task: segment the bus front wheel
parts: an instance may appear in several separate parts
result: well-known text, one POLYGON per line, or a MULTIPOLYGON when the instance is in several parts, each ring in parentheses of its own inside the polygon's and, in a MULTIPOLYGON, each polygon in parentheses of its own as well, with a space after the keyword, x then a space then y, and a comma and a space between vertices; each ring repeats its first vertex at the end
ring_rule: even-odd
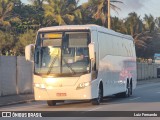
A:
POLYGON ((56 101, 52 100, 48 100, 47 102, 48 106, 55 106, 56 105, 56 101))
POLYGON ((92 99, 91 103, 92 101, 92 105, 99 105, 103 98, 103 87, 99 87, 98 96, 97 98, 93 99, 92 99))

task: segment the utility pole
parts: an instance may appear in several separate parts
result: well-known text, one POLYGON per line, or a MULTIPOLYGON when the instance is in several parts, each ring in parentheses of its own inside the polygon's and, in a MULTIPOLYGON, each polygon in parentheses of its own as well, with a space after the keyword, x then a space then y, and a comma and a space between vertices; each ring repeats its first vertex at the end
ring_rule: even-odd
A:
POLYGON ((110 0, 108 0, 108 29, 111 29, 111 24, 110 11, 110 0))

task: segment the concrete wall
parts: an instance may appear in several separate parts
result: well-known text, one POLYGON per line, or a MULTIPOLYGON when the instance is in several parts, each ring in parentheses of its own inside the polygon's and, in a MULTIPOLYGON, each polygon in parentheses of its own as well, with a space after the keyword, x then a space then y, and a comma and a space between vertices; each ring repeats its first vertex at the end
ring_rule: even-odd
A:
POLYGON ((16 88, 16 57, 11 57, 1 56, 0 59, 0 87, 1 85, 0 89, 1 87, 0 91, 1 95, 10 95, 15 94, 17 93, 16 88))
MULTIPOLYGON (((32 74, 32 66, 33 66, 31 62, 27 62, 24 57, 2 56, 0 56, 0 96, 11 95, 28 93, 32 93, 33 91, 33 87, 32 82, 33 79, 32 74)), ((160 65, 156 64, 138 63, 137 64, 137 76, 138 80, 144 80, 152 78, 157 78, 157 68, 160 67, 160 65)))
POLYGON ((142 64, 137 64, 137 79, 141 79, 142 77, 142 69, 141 71, 142 67, 142 64))
POLYGON ((17 82, 18 92, 19 94, 24 93, 28 93, 32 92, 33 88, 32 81, 33 76, 32 78, 33 75, 32 74, 32 66, 31 62, 27 62, 25 59, 25 57, 17 57, 17 82))
POLYGON ((153 64, 143 63, 137 63, 137 79, 140 80, 145 80, 155 78, 157 78, 157 68, 160 67, 160 64, 156 64, 152 63, 153 64))
POLYGON ((0 96, 12 95, 19 94, 29 93, 33 92, 32 83, 32 63, 25 61, 25 58, 23 57, 5 56, 0 56, 0 96))

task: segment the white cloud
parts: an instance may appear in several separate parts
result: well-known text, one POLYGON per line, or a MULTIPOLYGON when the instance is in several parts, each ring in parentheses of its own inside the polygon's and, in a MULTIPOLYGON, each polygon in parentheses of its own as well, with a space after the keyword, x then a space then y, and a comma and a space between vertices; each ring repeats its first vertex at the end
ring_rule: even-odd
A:
POLYGON ((122 10, 117 12, 120 14, 117 14, 113 11, 111 11, 112 16, 116 16, 122 18, 124 18, 128 16, 128 13, 132 12, 136 12, 140 17, 141 15, 141 19, 144 15, 145 14, 151 14, 155 17, 160 17, 159 10, 160 12, 160 6, 159 8, 160 2, 160 0, 120 0, 124 2, 124 4, 114 4, 117 6, 122 10))
POLYGON ((136 10, 142 8, 144 5, 148 0, 120 0, 124 2, 125 3, 121 6, 125 6, 126 9, 131 9, 136 10), (127 7, 126 8, 126 6, 127 6, 127 7))

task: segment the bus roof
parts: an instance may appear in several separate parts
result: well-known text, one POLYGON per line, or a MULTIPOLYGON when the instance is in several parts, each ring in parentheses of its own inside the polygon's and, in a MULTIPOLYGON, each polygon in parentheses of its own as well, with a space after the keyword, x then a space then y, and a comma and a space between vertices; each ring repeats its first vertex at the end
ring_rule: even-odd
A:
POLYGON ((39 32, 52 31, 70 30, 88 30, 92 31, 96 30, 101 32, 105 32, 105 33, 121 37, 128 39, 133 40, 132 36, 119 33, 112 30, 110 30, 101 26, 99 26, 94 24, 90 24, 88 25, 67 25, 57 26, 47 27, 41 28, 37 31, 39 32))

